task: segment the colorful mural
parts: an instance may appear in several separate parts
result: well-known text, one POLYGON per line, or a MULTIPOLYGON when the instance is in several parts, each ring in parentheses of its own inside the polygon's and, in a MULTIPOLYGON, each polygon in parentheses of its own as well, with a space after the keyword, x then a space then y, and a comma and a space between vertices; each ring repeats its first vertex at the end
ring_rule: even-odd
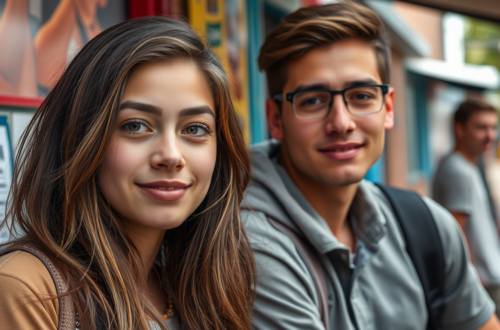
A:
POLYGON ((45 96, 55 84, 70 61, 83 46, 87 42, 104 29, 122 21, 126 18, 126 6, 123 1, 117 0, 0 0, 0 94, 34 98, 40 96, 45 96))
POLYGON ((245 9, 245 0, 189 0, 188 4, 189 20, 191 22, 193 29, 203 36, 223 64, 225 70, 231 81, 231 88, 234 105, 239 115, 248 140, 249 134, 248 68, 247 55, 247 33, 245 9))

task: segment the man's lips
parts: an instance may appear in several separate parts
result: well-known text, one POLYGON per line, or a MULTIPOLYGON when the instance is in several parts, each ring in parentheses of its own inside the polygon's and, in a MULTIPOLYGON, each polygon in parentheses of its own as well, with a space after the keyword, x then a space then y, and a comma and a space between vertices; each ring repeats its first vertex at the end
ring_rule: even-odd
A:
POLYGON ((191 185, 178 181, 168 181, 162 180, 160 181, 151 182, 145 183, 136 183, 136 187, 137 186, 147 195, 153 198, 166 201, 174 201, 180 199, 184 195, 186 191, 191 185))
POLYGON ((339 143, 320 148, 317 149, 326 156, 332 159, 337 160, 348 160, 354 158, 361 150, 364 144, 355 142, 348 143, 339 143))

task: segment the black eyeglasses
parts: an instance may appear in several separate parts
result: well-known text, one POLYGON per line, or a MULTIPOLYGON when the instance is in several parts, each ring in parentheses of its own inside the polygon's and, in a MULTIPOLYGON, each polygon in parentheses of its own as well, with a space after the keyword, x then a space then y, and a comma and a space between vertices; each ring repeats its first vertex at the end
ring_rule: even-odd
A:
MULTIPOLYGON (((385 100, 385 96, 388 92, 389 88, 389 84, 368 84, 350 87, 343 90, 334 90, 314 89, 302 91, 292 92, 286 94, 286 101, 291 102, 295 116, 301 119, 317 119, 326 117, 329 113, 332 107, 334 94, 342 94, 345 106, 350 113, 354 115, 367 115, 377 113, 382 110, 385 100)), ((277 94, 272 98, 276 101, 283 102, 283 95, 277 94)))

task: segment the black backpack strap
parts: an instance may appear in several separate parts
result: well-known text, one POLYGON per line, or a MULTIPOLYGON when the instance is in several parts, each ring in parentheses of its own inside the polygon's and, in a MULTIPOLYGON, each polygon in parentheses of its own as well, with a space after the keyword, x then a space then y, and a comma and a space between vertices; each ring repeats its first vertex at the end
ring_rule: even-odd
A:
POLYGON ((441 317, 443 313, 443 303, 442 298, 444 291, 445 268, 444 253, 440 237, 433 216, 425 203, 420 196, 413 192, 384 186, 377 184, 389 201, 394 211, 395 216, 399 223, 406 243, 406 250, 413 263, 422 285, 424 292, 429 317, 427 329, 433 330, 437 330, 441 329, 441 317))
POLYGON ((318 308, 322 322, 326 330, 329 330, 328 303, 328 292, 325 274, 322 264, 317 252, 310 243, 285 226, 274 219, 268 217, 269 222, 277 229, 289 237, 294 243, 303 260, 308 264, 316 289, 318 296, 319 304, 318 308))

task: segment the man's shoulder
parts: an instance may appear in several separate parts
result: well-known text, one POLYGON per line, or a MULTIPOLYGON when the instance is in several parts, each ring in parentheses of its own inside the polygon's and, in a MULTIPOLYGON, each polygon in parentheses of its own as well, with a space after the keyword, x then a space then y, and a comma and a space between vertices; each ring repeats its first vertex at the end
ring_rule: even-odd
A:
MULTIPOLYGON (((431 221, 426 223, 430 225, 434 223, 438 232, 440 243, 442 246, 445 260, 450 260, 454 259, 454 254, 458 253, 458 252, 449 247, 459 247, 462 243, 461 233, 456 221, 449 211, 433 200, 425 196, 418 196, 422 199, 424 203, 421 207, 427 207, 430 213, 431 221)), ((407 219, 400 219, 399 221, 405 220, 407 219)), ((395 213, 394 217, 397 221, 395 213)))
MULTIPOLYGON (((455 219, 453 217, 445 208, 430 198, 424 196, 420 196, 424 203, 422 206, 427 207, 436 226, 443 245, 444 245, 452 239, 451 235, 456 239, 460 237, 455 219)), ((387 196, 382 191, 378 186, 370 183, 369 185, 364 184, 365 191, 370 191, 372 195, 376 198, 376 201, 380 206, 389 207, 390 211, 393 215, 395 220, 401 221, 406 219, 397 219, 396 215, 387 196)), ((401 191, 407 191, 409 190, 401 189, 401 191)))
POLYGON ((255 210, 247 208, 242 208, 240 211, 241 219, 245 229, 250 238, 257 232, 267 233, 270 231, 271 227, 266 214, 260 211, 255 210))
POLYGON ((242 209, 241 212, 241 218, 251 245, 254 251, 257 250, 275 255, 288 254, 293 254, 293 242, 287 235, 273 226, 269 220, 267 215, 261 211, 242 209))
POLYGON ((440 162, 437 169, 436 174, 436 179, 444 177, 457 176, 463 177, 467 177, 471 175, 474 168, 474 166, 467 161, 460 155, 456 153, 451 153, 443 158, 440 162))
POLYGON ((433 200, 427 197, 422 197, 422 198, 429 210, 436 224, 443 245, 450 244, 452 240, 459 240, 461 239, 458 225, 455 219, 449 211, 445 208, 433 200))

